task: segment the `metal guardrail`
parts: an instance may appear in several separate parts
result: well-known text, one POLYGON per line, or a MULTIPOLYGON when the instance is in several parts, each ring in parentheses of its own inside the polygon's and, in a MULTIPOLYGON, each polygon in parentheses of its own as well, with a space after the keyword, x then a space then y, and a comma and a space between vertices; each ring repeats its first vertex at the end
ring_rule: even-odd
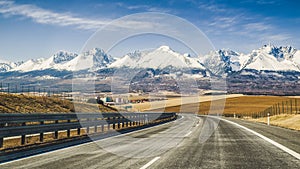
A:
POLYGON ((81 135, 81 130, 84 128, 87 134, 90 132, 90 128, 93 127, 94 129, 94 133, 101 132, 97 129, 100 128, 102 133, 105 127, 107 130, 116 129, 116 128, 120 129, 134 126, 138 126, 162 122, 163 121, 168 121, 172 120, 176 118, 176 113, 79 113, 75 114, 0 114, 0 148, 3 147, 4 138, 17 136, 21 136, 21 143, 23 146, 26 142, 26 135, 39 134, 39 141, 42 142, 44 141, 44 133, 49 132, 54 132, 55 139, 58 139, 58 131, 67 131, 67 137, 71 137, 71 130, 77 129, 77 135, 81 135))

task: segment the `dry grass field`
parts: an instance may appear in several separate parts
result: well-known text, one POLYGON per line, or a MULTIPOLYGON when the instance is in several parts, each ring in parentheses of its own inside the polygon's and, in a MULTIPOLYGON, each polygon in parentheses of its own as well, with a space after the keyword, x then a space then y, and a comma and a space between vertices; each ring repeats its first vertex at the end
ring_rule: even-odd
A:
MULTIPOLYGON (((225 95, 215 96, 213 97, 208 95, 204 96, 184 96, 182 97, 178 96, 178 95, 173 97, 169 96, 168 95, 167 100, 157 101, 151 102, 147 102, 135 104, 133 104, 133 108, 134 110, 143 111, 163 111, 166 106, 168 109, 172 107, 177 107, 176 111, 172 111, 173 112, 179 112, 180 106, 181 105, 186 105, 190 106, 191 105, 196 106, 200 103, 198 102, 206 102, 212 100, 212 99, 217 100, 223 98, 231 98, 243 96, 244 95, 238 94, 230 94, 232 95, 228 95, 224 96, 225 95)), ((170 112, 170 111, 166 111, 166 112, 170 112)))
MULTIPOLYGON (((254 113, 262 111, 271 106, 274 104, 289 100, 289 97, 269 96, 242 96, 238 97, 226 98, 225 105, 223 112, 223 114, 245 114, 254 113)), ((199 114, 206 114, 208 113, 210 109, 211 101, 205 101, 200 103, 189 104, 184 106, 185 112, 190 112, 190 110, 195 110, 195 106, 199 107, 199 114)), ((181 107, 182 106, 172 106, 170 107, 166 107, 164 111, 167 112, 179 112, 181 107)), ((164 110, 162 109, 155 109, 158 111, 164 110)), ((222 108, 217 111, 222 112, 222 108)))
MULTIPOLYGON (((285 101, 287 101, 292 98, 297 98, 295 97, 289 97, 269 96, 243 96, 239 97, 230 98, 226 99, 225 106, 223 111, 224 115, 228 114, 245 115, 250 115, 257 112, 260 112, 273 105, 285 101)), ((300 130, 300 114, 280 114, 282 115, 271 116, 270 121, 271 125, 279 126, 282 127, 296 130, 300 130)), ((210 101, 206 101, 196 104, 189 104, 184 106, 186 112, 188 112, 195 109, 195 106, 200 108, 198 114, 207 114, 209 111, 211 103, 210 101)), ((156 111, 173 112, 180 112, 181 106, 171 106, 164 109, 156 109, 156 111)), ((260 118, 256 119, 248 118, 244 119, 257 122, 267 123, 267 118, 260 118)), ((219 112, 222 112, 220 109, 219 112)))

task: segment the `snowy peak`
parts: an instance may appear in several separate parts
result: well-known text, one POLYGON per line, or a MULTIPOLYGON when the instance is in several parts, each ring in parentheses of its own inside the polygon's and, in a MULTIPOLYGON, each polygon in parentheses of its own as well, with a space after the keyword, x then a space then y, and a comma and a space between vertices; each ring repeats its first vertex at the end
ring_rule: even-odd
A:
POLYGON ((205 57, 200 58, 201 61, 208 70, 212 73, 216 75, 223 76, 233 72, 240 71, 242 68, 246 59, 243 55, 228 49, 221 49, 223 50, 219 50, 212 52, 211 52, 207 55, 203 56, 205 57))
POLYGON ((265 45, 258 49, 254 50, 248 54, 241 54, 228 49, 224 49, 213 52, 211 52, 207 55, 200 59, 204 66, 214 74, 217 75, 227 75, 233 72, 238 72, 244 69, 256 70, 261 71, 261 70, 276 71, 296 71, 300 72, 300 51, 290 46, 282 47, 284 46, 278 47, 271 45, 265 45))
POLYGON ((254 50, 253 53, 255 52, 260 53, 267 54, 275 57, 279 61, 283 61, 285 59, 291 59, 293 56, 297 51, 296 49, 290 46, 283 47, 283 46, 278 47, 271 45, 264 45, 264 46, 257 50, 254 50))
POLYGON ((73 59, 79 55, 77 54, 65 51, 58 51, 57 53, 52 56, 53 60, 54 63, 57 64, 64 63, 69 61, 73 59))
MULTIPOLYGON (((81 57, 81 60, 85 60, 85 62, 90 62, 90 66, 85 68, 86 69, 90 68, 97 69, 104 68, 106 67, 114 61, 115 61, 112 57, 104 52, 104 50, 97 48, 95 48, 91 50, 83 53, 80 57, 81 57)), ((79 63, 80 65, 80 62, 79 63)))
POLYGON ((46 59, 43 58, 39 59, 32 59, 27 61, 20 65, 15 67, 15 68, 10 69, 10 71, 18 71, 25 72, 37 70, 53 69, 58 70, 63 70, 74 71, 88 69, 93 69, 93 70, 107 67, 110 64, 115 60, 110 56, 106 54, 103 50, 98 48, 94 48, 79 55, 78 54, 65 51, 59 51, 50 57, 46 59))
POLYGON ((201 64, 197 58, 191 58, 189 54, 187 57, 187 54, 183 55, 179 53, 173 51, 170 47, 166 46, 162 46, 152 51, 141 51, 143 52, 135 51, 134 53, 130 53, 119 59, 114 63, 109 66, 112 67, 116 67, 143 68, 151 68, 155 69, 174 68, 192 68, 205 69, 201 64))
POLYGON ((0 60, 0 72, 5 72, 9 71, 14 68, 21 64, 21 62, 16 63, 7 61, 5 60, 0 60))
POLYGON ((164 46, 161 46, 155 50, 162 51, 166 51, 164 52, 173 51, 169 46, 162 45, 164 46))
POLYGON ((265 45, 257 50, 253 50, 248 56, 249 56, 249 60, 246 66, 244 67, 247 69, 264 70, 279 71, 300 71, 300 67, 299 62, 300 64, 298 53, 299 53, 296 49, 291 47, 291 46, 282 47, 278 47, 271 45, 265 45))
POLYGON ((90 50, 82 53, 72 60, 68 62, 63 65, 64 69, 71 71, 87 70, 96 70, 100 69, 105 68, 113 62, 116 60, 111 57, 111 56, 107 54, 101 49, 97 48, 94 48, 90 50))

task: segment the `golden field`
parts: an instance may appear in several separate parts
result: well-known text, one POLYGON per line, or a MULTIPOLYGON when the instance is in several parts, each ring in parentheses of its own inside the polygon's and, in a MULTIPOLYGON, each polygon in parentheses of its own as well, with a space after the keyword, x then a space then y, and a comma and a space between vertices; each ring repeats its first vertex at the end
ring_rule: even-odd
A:
MULTIPOLYGON (((297 97, 292 97, 270 96, 242 96, 238 97, 227 98, 225 102, 224 110, 220 109, 215 109, 220 113, 230 115, 234 114, 239 115, 246 115, 246 120, 264 123, 267 123, 267 117, 254 119, 255 118, 249 118, 249 115, 259 112, 263 111, 273 105, 279 103, 285 102, 291 99, 299 98, 297 97)), ((291 129, 296 130, 300 130, 300 114, 279 114, 281 115, 270 116, 270 124, 273 125, 291 129)), ((195 110, 195 108, 199 108, 198 114, 207 114, 210 109, 211 101, 206 101, 198 103, 184 105, 184 111, 187 112, 195 110)), ((155 111, 174 112, 180 112, 181 104, 176 106, 171 106, 164 109, 155 109, 155 111)), ((298 111, 300 106, 298 105, 298 111)))
MULTIPOLYGON (((239 97, 234 97, 228 98, 224 101, 225 105, 224 106, 224 110, 221 109, 223 108, 217 108, 216 110, 223 114, 245 114, 254 113, 262 111, 271 106, 277 103, 281 103, 282 101, 286 101, 290 99, 289 97, 271 96, 237 96, 239 97)), ((184 111, 187 112, 191 112, 191 110, 195 110, 197 107, 199 110, 198 114, 206 114, 210 111, 211 101, 203 101, 203 102, 184 105, 184 111)), ((167 112, 180 112, 181 105, 176 105, 178 106, 174 106, 166 107, 164 111, 167 112)), ((155 109, 158 111, 164 109, 155 109)))

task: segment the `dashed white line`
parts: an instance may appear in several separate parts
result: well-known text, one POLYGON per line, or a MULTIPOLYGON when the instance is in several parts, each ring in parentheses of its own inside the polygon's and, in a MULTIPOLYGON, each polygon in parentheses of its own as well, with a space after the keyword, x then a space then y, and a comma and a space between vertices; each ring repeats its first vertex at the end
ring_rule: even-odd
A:
POLYGON ((142 167, 139 169, 146 169, 154 163, 159 159, 160 159, 160 157, 156 157, 142 167))

